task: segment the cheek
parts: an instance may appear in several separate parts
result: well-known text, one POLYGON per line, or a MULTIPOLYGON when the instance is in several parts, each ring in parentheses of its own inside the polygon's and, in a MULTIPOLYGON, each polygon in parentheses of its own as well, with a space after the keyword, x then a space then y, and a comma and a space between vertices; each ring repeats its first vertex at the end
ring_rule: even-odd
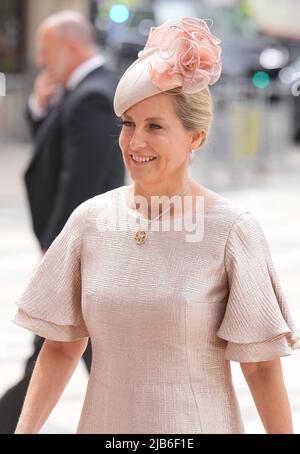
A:
POLYGON ((186 152, 185 154, 186 143, 181 139, 183 138, 175 133, 168 135, 167 141, 164 141, 163 148, 164 154, 163 152, 165 162, 170 166, 174 168, 183 163, 186 159, 186 152))
POLYGON ((126 150, 128 146, 130 140, 128 132, 125 132, 123 129, 120 133, 119 138, 119 145, 121 149, 121 150, 123 154, 126 150))
POLYGON ((175 151, 178 158, 177 160, 180 161, 185 160, 190 147, 189 145, 190 143, 190 135, 184 131, 179 130, 174 133, 174 134, 172 138, 172 144, 174 151, 175 151))

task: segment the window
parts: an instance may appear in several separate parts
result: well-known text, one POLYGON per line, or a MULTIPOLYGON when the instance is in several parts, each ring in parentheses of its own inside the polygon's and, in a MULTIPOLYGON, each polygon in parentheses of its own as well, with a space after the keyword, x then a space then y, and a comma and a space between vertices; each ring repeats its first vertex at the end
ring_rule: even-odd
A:
POLYGON ((25 37, 25 24, 24 17, 25 19, 26 0, 1 0, 0 3, 0 72, 8 73, 13 72, 18 72, 24 69, 25 37))

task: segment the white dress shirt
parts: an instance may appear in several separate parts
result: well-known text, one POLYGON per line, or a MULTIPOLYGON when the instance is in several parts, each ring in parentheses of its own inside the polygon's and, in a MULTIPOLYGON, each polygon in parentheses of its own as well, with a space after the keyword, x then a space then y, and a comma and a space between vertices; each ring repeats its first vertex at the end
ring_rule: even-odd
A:
MULTIPOLYGON (((97 54, 96 56, 92 57, 84 62, 80 65, 72 72, 67 81, 65 87, 66 89, 71 90, 75 89, 82 80, 90 73, 97 68, 101 66, 105 63, 105 59, 103 55, 97 54)), ((29 98, 28 104, 32 115, 35 120, 42 119, 47 113, 47 109, 42 108, 38 104, 34 93, 32 93, 29 98)), ((57 103, 63 90, 61 90, 59 94, 53 98, 52 103, 53 104, 57 103)))

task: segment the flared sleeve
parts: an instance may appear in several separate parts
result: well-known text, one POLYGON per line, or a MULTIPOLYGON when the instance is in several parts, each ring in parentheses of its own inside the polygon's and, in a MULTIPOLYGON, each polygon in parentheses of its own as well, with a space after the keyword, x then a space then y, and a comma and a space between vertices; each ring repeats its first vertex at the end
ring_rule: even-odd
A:
POLYGON ((81 305, 81 253, 84 228, 89 202, 85 202, 74 210, 62 231, 56 238, 36 268, 27 286, 17 301, 18 309, 16 314, 12 321, 42 337, 59 341, 70 341, 89 336, 82 314, 81 305))
POLYGON ((217 332, 218 336, 227 341, 225 359, 241 362, 256 362, 270 360, 280 356, 286 356, 291 354, 291 349, 299 348, 299 338, 276 273, 270 253, 269 247, 262 229, 255 217, 250 212, 245 212, 236 219, 231 229, 225 248, 225 265, 227 274, 229 291, 226 309, 222 322, 217 332))

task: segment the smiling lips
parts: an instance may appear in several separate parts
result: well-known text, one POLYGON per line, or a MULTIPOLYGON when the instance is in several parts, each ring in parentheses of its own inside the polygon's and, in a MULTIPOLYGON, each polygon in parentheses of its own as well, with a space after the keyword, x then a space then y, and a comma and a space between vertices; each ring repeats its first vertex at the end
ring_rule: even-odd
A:
POLYGON ((132 155, 130 155, 134 163, 139 164, 146 164, 156 159, 156 157, 152 156, 139 156, 131 154, 132 155))

